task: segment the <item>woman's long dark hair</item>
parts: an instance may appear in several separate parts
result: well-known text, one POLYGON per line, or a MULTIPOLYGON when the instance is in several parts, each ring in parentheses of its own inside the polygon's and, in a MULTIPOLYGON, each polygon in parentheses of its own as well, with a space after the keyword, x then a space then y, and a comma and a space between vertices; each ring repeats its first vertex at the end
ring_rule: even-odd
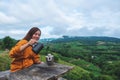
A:
POLYGON ((41 33, 41 31, 38 27, 34 27, 32 28, 31 28, 23 39, 27 40, 28 42, 30 40, 35 32, 39 30, 41 33))

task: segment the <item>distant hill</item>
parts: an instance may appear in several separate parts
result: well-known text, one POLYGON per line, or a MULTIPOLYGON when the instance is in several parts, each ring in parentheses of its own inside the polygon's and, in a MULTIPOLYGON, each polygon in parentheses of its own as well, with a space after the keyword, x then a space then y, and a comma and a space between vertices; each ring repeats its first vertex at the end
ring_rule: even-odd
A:
POLYGON ((85 36, 81 37, 82 36, 78 37, 74 36, 75 37, 65 36, 61 37, 63 38, 56 38, 58 39, 53 38, 43 39, 40 41, 45 42, 68 42, 75 41, 79 41, 86 44, 93 44, 97 42, 98 41, 108 42, 112 42, 119 43, 120 41, 120 39, 119 38, 109 37, 101 37, 93 36, 83 37, 85 36))

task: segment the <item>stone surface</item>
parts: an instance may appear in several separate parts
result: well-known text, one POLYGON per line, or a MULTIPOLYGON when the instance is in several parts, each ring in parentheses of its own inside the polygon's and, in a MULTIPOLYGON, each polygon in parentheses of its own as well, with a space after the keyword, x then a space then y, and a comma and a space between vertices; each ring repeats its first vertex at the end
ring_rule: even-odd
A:
MULTIPOLYGON (((58 80, 58 78, 62 76, 62 75, 66 73, 70 70, 73 69, 73 66, 69 66, 56 63, 54 63, 54 65, 49 66, 45 63, 41 63, 43 64, 36 64, 28 68, 26 68, 22 70, 12 73, 9 74, 9 79, 7 76, 8 80, 58 80)), ((4 80, 2 79, 0 79, 0 80, 4 80)))
POLYGON ((0 72, 0 80, 8 80, 10 72, 9 70, 5 71, 0 72))

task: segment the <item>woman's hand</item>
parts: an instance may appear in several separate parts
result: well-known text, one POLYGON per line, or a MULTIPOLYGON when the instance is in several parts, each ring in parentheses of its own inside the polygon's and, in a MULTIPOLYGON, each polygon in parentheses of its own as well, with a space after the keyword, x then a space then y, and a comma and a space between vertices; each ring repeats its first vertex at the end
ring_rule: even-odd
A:
POLYGON ((33 45, 33 44, 38 42, 38 41, 34 39, 30 39, 30 41, 29 42, 25 44, 20 47, 20 51, 22 51, 28 47, 33 45))
POLYGON ((38 41, 34 39, 30 39, 28 43, 29 45, 33 45, 33 44, 38 42, 38 41))

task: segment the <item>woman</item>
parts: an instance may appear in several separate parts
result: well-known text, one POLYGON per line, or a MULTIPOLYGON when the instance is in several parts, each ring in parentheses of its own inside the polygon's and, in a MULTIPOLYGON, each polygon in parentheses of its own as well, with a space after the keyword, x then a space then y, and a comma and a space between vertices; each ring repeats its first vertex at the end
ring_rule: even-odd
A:
POLYGON ((34 45, 32 44, 37 43, 41 35, 41 30, 39 28, 35 27, 31 28, 23 39, 21 40, 10 50, 9 55, 13 60, 12 61, 10 70, 11 72, 15 72, 22 69, 26 68, 32 65, 33 64, 37 64, 41 63, 40 59, 38 58, 40 58, 38 54, 35 54, 32 50, 32 46, 30 45, 34 45))

